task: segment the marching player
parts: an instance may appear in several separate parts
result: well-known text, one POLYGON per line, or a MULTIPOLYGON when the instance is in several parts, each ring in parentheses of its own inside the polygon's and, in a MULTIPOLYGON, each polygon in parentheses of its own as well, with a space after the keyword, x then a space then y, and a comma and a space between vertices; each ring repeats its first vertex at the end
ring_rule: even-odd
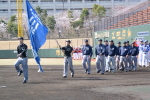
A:
POLYGON ((128 69, 127 63, 127 59, 129 52, 129 50, 127 46, 126 45, 126 41, 124 41, 123 44, 124 45, 120 48, 119 52, 120 58, 119 66, 121 71, 122 70, 123 71, 124 69, 127 73, 128 69), (123 65, 123 63, 124 63, 124 64, 123 65))
POLYGON ((87 39, 83 42, 85 42, 85 45, 83 45, 82 52, 83 54, 82 65, 85 70, 85 74, 86 73, 90 74, 91 72, 91 58, 93 54, 92 49, 92 48, 89 44, 87 39), (88 68, 86 67, 86 63, 87 61, 88 68))
POLYGON ((64 54, 64 65, 63 78, 67 78, 68 72, 68 66, 69 66, 71 73, 71 77, 74 77, 74 71, 72 61, 72 57, 73 49, 70 45, 71 41, 69 40, 66 41, 66 46, 65 47, 61 47, 60 45, 60 48, 64 54))
POLYGON ((138 49, 139 48, 135 46, 134 43, 134 41, 131 45, 131 50, 130 48, 131 55, 132 67, 135 72, 137 68, 137 58, 139 53, 138 49))
POLYGON ((144 45, 142 47, 143 54, 142 57, 142 67, 148 67, 149 66, 148 59, 149 46, 147 45, 147 41, 144 41, 144 45))
MULTIPOLYGON (((132 64, 131 57, 131 53, 129 51, 127 59, 127 63, 129 71, 133 70, 132 69, 132 64)), ((126 45, 130 51, 131 47, 131 45, 130 47, 129 42, 128 40, 126 43, 126 45)))
POLYGON ((98 74, 101 70, 101 74, 104 74, 105 72, 105 63, 104 65, 105 61, 104 63, 105 55, 105 47, 102 43, 102 39, 99 39, 98 42, 99 44, 95 47, 96 61, 96 69, 98 74))
POLYGON ((107 65, 110 67, 107 67, 111 69, 109 70, 114 73, 116 72, 116 67, 115 58, 118 54, 119 55, 118 49, 117 48, 114 44, 113 40, 111 40, 110 39, 108 48, 106 48, 108 51, 108 56, 107 65), (109 63, 113 62, 112 63, 112 64, 109 63), (113 67, 112 68, 112 66, 113 66, 113 67))
POLYGON ((23 39, 24 41, 23 37, 19 37, 18 39, 19 41, 19 45, 17 47, 17 51, 18 55, 17 56, 18 58, 14 65, 16 69, 17 73, 18 71, 18 76, 19 76, 23 73, 24 74, 24 78, 23 83, 27 83, 28 79, 28 63, 27 65, 28 61, 27 54, 26 55, 27 49, 28 48, 26 44, 23 43, 23 39), (20 69, 19 65, 22 64, 23 71, 22 69, 20 69))
POLYGON ((140 41, 139 50, 139 55, 138 59, 139 57, 138 61, 139 67, 142 67, 142 62, 143 52, 142 47, 143 49, 143 40, 140 41))
MULTIPOLYGON (((117 55, 116 58, 116 68, 118 71, 119 67, 120 55, 117 55)), ((121 47, 121 42, 118 42, 118 48, 117 46, 118 51, 118 53, 121 47)))
POLYGON ((105 51, 105 56, 104 63, 106 73, 107 72, 111 69, 108 69, 107 61, 108 57, 108 50, 106 49, 108 46, 108 40, 106 40, 104 41, 105 51))

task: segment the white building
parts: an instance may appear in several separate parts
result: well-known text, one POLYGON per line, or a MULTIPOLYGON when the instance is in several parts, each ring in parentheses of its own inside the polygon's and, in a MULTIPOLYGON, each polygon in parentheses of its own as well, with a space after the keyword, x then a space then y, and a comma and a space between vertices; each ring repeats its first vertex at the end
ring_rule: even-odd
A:
MULTIPOLYGON (((63 9, 66 10, 77 10, 81 11, 84 7, 85 8, 91 9, 93 5, 93 4, 97 4, 101 5, 105 7, 107 11, 107 15, 109 16, 110 15, 116 10, 118 10, 128 6, 131 5, 135 4, 142 1, 143 0, 29 0, 33 7, 36 8, 38 6, 40 6, 42 9, 46 9, 49 15, 53 15, 57 13, 57 12, 61 12, 63 9)), ((16 7, 17 4, 16 3, 17 0, 0 0, 0 17, 3 18, 8 18, 12 15, 16 15, 17 12, 16 7)), ((24 1, 26 0, 23 0, 23 9, 25 9, 25 5, 24 1)))

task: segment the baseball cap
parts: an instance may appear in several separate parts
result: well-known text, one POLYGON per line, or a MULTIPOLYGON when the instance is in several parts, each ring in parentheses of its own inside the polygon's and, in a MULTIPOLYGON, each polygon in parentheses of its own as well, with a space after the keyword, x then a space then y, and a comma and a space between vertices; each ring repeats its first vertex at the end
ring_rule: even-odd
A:
POLYGON ((66 42, 72 42, 70 40, 66 40, 66 42))
POLYGON ((129 43, 129 41, 125 42, 128 43, 129 43))
POLYGON ((121 42, 118 42, 118 44, 121 44, 121 42))
POLYGON ((108 41, 111 42, 113 42, 113 40, 108 41))
POLYGON ((108 40, 103 41, 106 42, 108 42, 108 40))
POLYGON ((102 41, 102 39, 98 39, 98 41, 102 41))
POLYGON ((88 42, 87 38, 86 40, 85 38, 84 42, 88 42))
POLYGON ((140 40, 140 42, 143 42, 143 40, 140 40))
POLYGON ((18 37, 18 40, 21 40, 19 39, 24 40, 24 38, 22 37, 18 37))

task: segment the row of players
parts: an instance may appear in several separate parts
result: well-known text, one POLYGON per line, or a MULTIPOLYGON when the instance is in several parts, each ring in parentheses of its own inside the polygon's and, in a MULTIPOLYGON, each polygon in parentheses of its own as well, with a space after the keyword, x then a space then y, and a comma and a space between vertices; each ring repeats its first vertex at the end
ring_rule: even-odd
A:
MULTIPOLYGON (((139 61, 138 64, 143 67, 148 67, 149 63, 148 64, 148 60, 150 57, 150 46, 148 45, 148 41, 141 41, 139 46, 137 48, 133 42, 130 46, 129 44, 129 41, 126 42, 126 41, 122 43, 122 47, 121 44, 121 42, 118 42, 118 46, 115 46, 113 40, 110 40, 108 46, 108 41, 105 41, 105 44, 102 44, 102 39, 100 39, 98 40, 98 44, 95 48, 96 60, 96 72, 99 73, 103 74, 108 71, 110 71, 113 73, 114 73, 119 69, 123 71, 131 71, 132 69, 135 70, 137 69, 137 60, 139 61), (137 59, 139 56, 139 60, 137 59)), ((17 47, 17 56, 18 58, 14 65, 19 77, 22 73, 24 74, 24 78, 23 83, 27 83, 28 79, 28 66, 27 61, 28 63, 27 52, 27 48, 28 48, 26 44, 24 44, 23 39, 24 41, 23 37, 19 37, 18 40, 19 40, 19 44, 17 47), (21 64, 23 69, 22 69, 18 66, 21 64)), ((72 41, 68 40, 66 41, 66 45, 65 47, 61 47, 60 45, 60 48, 64 54, 64 65, 63 78, 67 78, 68 72, 68 66, 69 66, 71 73, 71 77, 74 77, 74 71, 72 61, 72 53, 74 52, 72 47, 70 46, 71 42, 72 41)), ((90 74, 91 72, 91 58, 93 54, 92 48, 89 44, 87 39, 83 42, 85 42, 85 45, 83 45, 82 50, 82 65, 85 71, 85 73, 90 74)))
MULTIPOLYGON (((110 40, 108 45, 108 41, 106 39, 105 44, 103 44, 102 39, 100 39, 98 40, 98 44, 95 48, 96 60, 96 72, 99 73, 104 74, 104 73, 109 71, 113 73, 114 73, 119 69, 123 71, 130 71, 133 69, 135 72, 137 68, 137 61, 139 65, 139 66, 146 67, 150 66, 149 65, 149 62, 148 62, 150 54, 150 47, 147 40, 143 41, 140 41, 140 46, 139 44, 138 48, 134 41, 130 46, 129 41, 124 41, 121 47, 121 42, 118 42, 118 46, 115 46, 113 40, 110 40)), ((68 74, 68 65, 69 65, 71 72, 71 77, 75 76, 74 75, 74 71, 73 69, 71 53, 73 53, 73 49, 70 45, 71 41, 69 40, 65 42, 67 42, 67 46, 60 48, 64 54, 64 67, 63 78, 66 78, 68 74)), ((82 50, 82 65, 86 73, 90 74, 91 72, 91 58, 93 54, 92 47, 89 45, 88 40, 85 40, 85 45, 83 45, 82 50)))

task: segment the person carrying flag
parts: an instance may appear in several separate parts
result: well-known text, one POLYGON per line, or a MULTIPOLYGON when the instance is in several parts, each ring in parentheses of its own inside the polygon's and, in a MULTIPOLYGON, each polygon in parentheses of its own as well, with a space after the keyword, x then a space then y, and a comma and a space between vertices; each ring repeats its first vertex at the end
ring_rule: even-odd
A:
POLYGON ((72 57, 73 49, 70 45, 71 41, 69 40, 66 41, 66 46, 65 47, 61 47, 60 45, 60 48, 64 54, 64 65, 63 78, 67 78, 68 72, 68 66, 69 66, 71 73, 71 77, 74 77, 74 71, 72 61, 72 57))

